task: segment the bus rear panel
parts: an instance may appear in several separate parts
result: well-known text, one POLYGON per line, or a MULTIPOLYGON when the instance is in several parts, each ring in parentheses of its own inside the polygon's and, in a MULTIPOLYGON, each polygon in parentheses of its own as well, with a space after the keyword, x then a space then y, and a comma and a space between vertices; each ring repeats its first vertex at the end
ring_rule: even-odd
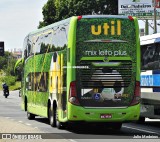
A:
POLYGON ((68 95, 69 99, 68 108, 68 119, 71 120, 96 121, 118 121, 137 120, 139 117, 140 81, 139 83, 140 77, 139 78, 140 68, 138 67, 139 61, 139 43, 138 36, 136 28, 137 20, 130 17, 105 16, 83 16, 78 18, 76 30, 76 44, 75 53, 69 56, 75 56, 75 64, 72 64, 75 71, 75 80, 73 79, 70 84, 69 94, 68 95))

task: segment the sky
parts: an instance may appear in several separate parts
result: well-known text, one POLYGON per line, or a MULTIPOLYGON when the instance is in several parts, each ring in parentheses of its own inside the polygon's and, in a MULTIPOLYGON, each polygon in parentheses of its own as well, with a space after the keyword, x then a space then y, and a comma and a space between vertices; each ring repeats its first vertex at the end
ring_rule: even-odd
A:
POLYGON ((11 51, 12 48, 12 51, 15 47, 17 49, 21 48, 22 49, 24 39, 27 34, 32 31, 36 30, 39 24, 39 21, 43 21, 42 8, 47 1, 48 0, 0 0, 0 41, 4 41, 5 43, 5 51, 11 51))
MULTIPOLYGON (((30 32, 36 30, 39 24, 39 21, 43 21, 42 8, 47 1, 48 0, 0 0, 0 41, 4 41, 5 43, 5 51, 10 51, 16 48, 17 49, 22 49, 23 45, 23 41, 26 35, 30 32)), ((140 28, 144 28, 145 22, 143 21, 139 21, 140 25, 139 26, 140 28)), ((154 33, 153 32, 153 30, 151 27, 150 29, 150 34, 154 33)), ((160 31, 160 26, 157 27, 158 31, 159 33, 160 31)), ((153 23, 153 21, 150 21, 150 23, 153 23)))

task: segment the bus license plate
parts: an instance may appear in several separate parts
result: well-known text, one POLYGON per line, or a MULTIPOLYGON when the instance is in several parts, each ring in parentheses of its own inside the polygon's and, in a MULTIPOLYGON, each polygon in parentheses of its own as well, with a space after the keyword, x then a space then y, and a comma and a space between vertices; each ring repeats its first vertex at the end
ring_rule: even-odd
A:
POLYGON ((112 118, 112 114, 101 114, 100 117, 101 119, 105 119, 112 118))

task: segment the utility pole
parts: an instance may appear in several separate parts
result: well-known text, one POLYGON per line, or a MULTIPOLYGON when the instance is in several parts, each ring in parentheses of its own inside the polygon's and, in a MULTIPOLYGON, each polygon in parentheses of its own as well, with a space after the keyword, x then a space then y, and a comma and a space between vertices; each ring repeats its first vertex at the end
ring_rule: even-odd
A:
POLYGON ((157 14, 156 11, 156 0, 154 0, 154 33, 157 33, 157 27, 156 14, 157 14))
POLYGON ((146 19, 145 24, 145 35, 149 35, 149 29, 148 31, 149 24, 148 23, 148 19, 146 19))

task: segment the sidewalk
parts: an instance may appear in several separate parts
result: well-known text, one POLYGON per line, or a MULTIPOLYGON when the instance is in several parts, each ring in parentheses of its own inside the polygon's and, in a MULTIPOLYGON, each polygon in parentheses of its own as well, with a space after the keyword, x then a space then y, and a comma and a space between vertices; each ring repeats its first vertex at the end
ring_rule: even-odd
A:
MULTIPOLYGON (((37 135, 40 135, 40 133, 45 133, 37 128, 33 128, 30 126, 28 126, 22 123, 14 121, 15 120, 11 120, 4 117, 0 117, 0 137, 2 137, 2 134, 5 133, 9 134, 10 133, 24 133, 25 136, 25 133, 37 133, 37 135)), ((31 140, 27 139, 28 140, 20 139, 21 140, 15 139, 0 139, 0 142, 23 142, 21 141, 26 142, 52 142, 50 141, 55 142, 65 142, 69 141, 65 139, 36 139, 38 140, 34 139, 31 140)))

